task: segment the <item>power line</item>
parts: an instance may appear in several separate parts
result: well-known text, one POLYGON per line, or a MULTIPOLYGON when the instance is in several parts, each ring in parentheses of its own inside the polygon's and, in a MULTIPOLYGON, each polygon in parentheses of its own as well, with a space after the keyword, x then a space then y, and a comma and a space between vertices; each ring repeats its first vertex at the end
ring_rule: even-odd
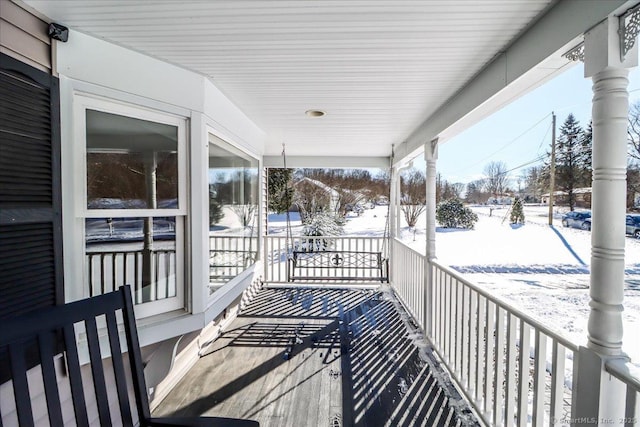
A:
POLYGON ((465 170, 473 167, 491 158, 495 155, 517 141, 519 139, 524 136, 536 127, 542 122, 550 116, 550 114, 547 114, 537 122, 522 133, 486 157, 480 160, 473 164, 467 166, 463 169, 461 169, 455 173, 463 172, 465 170))

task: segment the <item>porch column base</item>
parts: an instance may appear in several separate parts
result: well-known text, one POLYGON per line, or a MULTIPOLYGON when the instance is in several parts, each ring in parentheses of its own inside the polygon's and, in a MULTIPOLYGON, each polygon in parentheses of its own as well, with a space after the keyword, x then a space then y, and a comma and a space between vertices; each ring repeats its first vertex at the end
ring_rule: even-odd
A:
MULTIPOLYGON (((570 426, 575 427, 587 427, 622 425, 619 421, 625 415, 625 400, 626 386, 606 372, 605 365, 608 361, 619 359, 629 361, 627 357, 621 355, 615 356, 604 356, 587 347, 580 347, 578 355, 579 366, 577 370, 573 372, 573 400, 570 426)), ((555 420, 554 423, 560 424, 561 420, 555 420)))

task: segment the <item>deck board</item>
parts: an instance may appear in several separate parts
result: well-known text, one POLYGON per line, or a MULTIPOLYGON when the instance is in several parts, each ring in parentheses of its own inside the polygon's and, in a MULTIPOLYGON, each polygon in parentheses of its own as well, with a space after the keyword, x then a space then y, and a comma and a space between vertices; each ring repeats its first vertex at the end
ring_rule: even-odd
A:
POLYGON ((476 424, 469 411, 459 404, 460 398, 450 384, 442 384, 432 372, 437 369, 432 360, 425 360, 426 349, 420 350, 409 336, 416 331, 397 302, 385 294, 368 290, 308 288, 263 289, 222 335, 212 345, 154 412, 158 416, 210 415, 258 420, 262 426, 418 426, 422 425, 453 426, 476 424), (456 405, 449 405, 451 398, 456 399, 456 405))

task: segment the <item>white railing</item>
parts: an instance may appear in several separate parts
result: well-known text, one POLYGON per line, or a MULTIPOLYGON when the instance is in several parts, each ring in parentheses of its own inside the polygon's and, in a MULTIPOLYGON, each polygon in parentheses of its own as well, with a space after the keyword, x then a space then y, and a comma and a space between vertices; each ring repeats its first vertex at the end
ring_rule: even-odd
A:
POLYGON ((425 257, 397 240, 393 242, 392 263, 392 287, 405 306, 416 318, 430 339, 435 349, 452 376, 484 422, 490 425, 516 425, 520 426, 569 425, 571 413, 572 387, 572 372, 577 369, 577 356, 578 346, 531 317, 468 281, 454 271, 434 261, 429 262, 430 281, 423 277, 425 257))
MULTIPOLYGON (((303 251, 311 249, 317 250, 326 249, 331 251, 355 253, 380 253, 385 262, 387 258, 387 250, 384 237, 368 237, 350 236, 328 237, 314 237, 298 236, 288 239, 284 236, 265 236, 264 252, 265 282, 270 283, 287 283, 292 276, 288 270, 292 266, 290 262, 292 251, 303 251)), ((325 266, 305 268, 304 275, 327 279, 334 283, 339 283, 343 282, 356 283, 359 277, 364 281, 370 281, 379 276, 377 272, 370 268, 348 268, 342 265, 335 268, 326 268, 325 266), (345 280, 337 280, 342 277, 345 280)))
POLYGON ((640 368, 630 363, 619 360, 606 362, 606 369, 611 375, 624 384, 626 388, 625 405, 625 412, 623 417, 618 424, 627 427, 635 426, 640 424, 640 368))
POLYGON ((391 273, 392 284, 396 294, 407 310, 425 331, 427 327, 425 323, 427 318, 426 313, 427 304, 424 284, 425 256, 404 244, 398 240, 394 240, 392 244, 391 273))
POLYGON ((571 415, 572 385, 572 372, 577 369, 577 345, 521 311, 498 299, 485 290, 471 283, 447 267, 433 260, 430 267, 432 276, 432 327, 430 333, 436 350, 481 417, 490 425, 516 425, 521 426, 568 425, 571 415))
POLYGON ((211 235, 209 238, 209 258, 210 282, 225 282, 237 276, 256 262, 259 242, 257 236, 225 236, 211 235))
POLYGON ((95 296, 116 290, 120 287, 127 284, 131 285, 134 293, 134 302, 138 304, 176 296, 177 291, 176 284, 176 253, 174 249, 154 249, 149 252, 149 259, 145 261, 144 250, 135 250, 103 251, 95 250, 86 252, 86 270, 87 284, 90 296, 95 296), (147 269, 148 279, 143 278, 145 268, 147 269), (144 283, 147 279, 150 283, 144 283))

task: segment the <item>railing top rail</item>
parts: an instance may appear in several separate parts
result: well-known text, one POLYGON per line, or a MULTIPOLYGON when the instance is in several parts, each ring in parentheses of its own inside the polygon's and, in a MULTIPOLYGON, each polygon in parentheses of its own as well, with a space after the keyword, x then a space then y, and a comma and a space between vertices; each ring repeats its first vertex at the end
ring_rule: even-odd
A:
POLYGON ((397 238, 393 238, 394 242, 400 243, 403 247, 403 249, 408 251, 412 253, 417 256, 423 257, 427 256, 426 255, 413 248, 412 248, 407 245, 401 240, 397 238))
POLYGON ((605 367, 606 371, 627 385, 635 389, 636 392, 640 392, 640 368, 633 364, 623 359, 614 359, 606 362, 605 367))
MULTIPOLYGON (((326 239, 330 239, 343 240, 348 239, 371 240, 382 240, 387 238, 383 236, 367 236, 351 235, 329 236, 313 236, 295 235, 290 237, 294 239, 319 239, 317 240, 326 239)), ((268 235, 270 234, 264 236, 265 238, 270 239, 277 239, 279 238, 284 239, 287 237, 283 235, 268 235)))
POLYGON ((556 340, 568 349, 577 352, 580 347, 575 343, 557 331, 551 329, 538 320, 505 301, 498 298, 487 290, 483 289, 464 278, 457 272, 449 267, 442 264, 436 260, 432 260, 433 264, 469 287, 498 306, 515 315, 530 325, 544 333, 546 335, 556 340))

